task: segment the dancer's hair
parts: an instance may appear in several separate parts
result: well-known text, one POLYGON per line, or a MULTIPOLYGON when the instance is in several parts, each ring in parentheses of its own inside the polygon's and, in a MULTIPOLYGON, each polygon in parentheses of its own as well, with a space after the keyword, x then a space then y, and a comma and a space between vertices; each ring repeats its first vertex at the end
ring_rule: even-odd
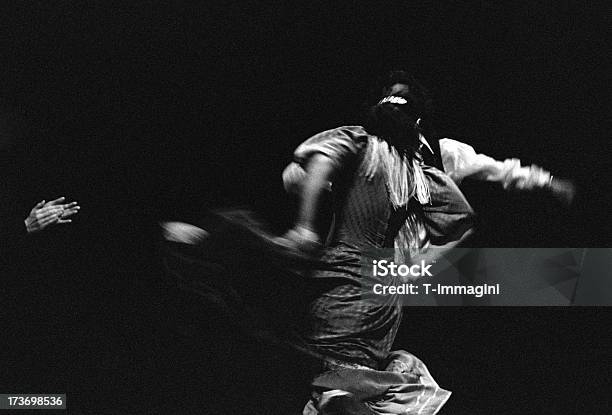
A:
POLYGON ((432 101, 425 87, 421 84, 411 75, 404 71, 394 70, 379 78, 372 95, 375 102, 370 102, 365 114, 364 126, 368 132, 384 140, 401 152, 415 152, 419 145, 418 134, 422 134, 428 139, 432 134, 431 120, 432 114, 432 101), (406 103, 399 104, 395 99, 387 100, 383 99, 392 96, 403 98, 406 103), (406 85, 402 88, 392 88, 398 84, 406 85))
POLYGON ((425 88, 410 75, 403 71, 392 71, 379 80, 379 90, 378 101, 367 109, 364 122, 365 129, 376 138, 370 140, 362 168, 364 175, 371 177, 382 169, 386 176, 390 200, 395 207, 406 205, 412 196, 416 196, 423 204, 429 200, 429 193, 416 157, 417 152, 421 144, 419 137, 422 133, 426 138, 430 132, 431 101, 425 88), (404 86, 394 88, 398 83, 404 86))

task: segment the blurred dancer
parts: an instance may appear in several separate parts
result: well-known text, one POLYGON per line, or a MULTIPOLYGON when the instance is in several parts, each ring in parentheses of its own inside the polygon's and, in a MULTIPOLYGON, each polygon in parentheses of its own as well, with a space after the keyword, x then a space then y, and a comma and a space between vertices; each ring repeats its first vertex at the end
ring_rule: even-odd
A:
MULTIPOLYGON (((341 127, 315 135, 297 148, 293 160, 283 174, 286 189, 299 197, 299 211, 295 225, 281 238, 264 233, 246 214, 233 212, 219 215, 222 232, 204 223, 201 227, 176 223, 164 223, 165 238, 173 242, 208 245, 212 251, 224 245, 234 252, 233 259, 246 258, 245 251, 237 255, 239 235, 250 244, 262 247, 260 261, 267 257, 277 264, 286 264, 287 274, 304 277, 310 295, 305 306, 303 324, 294 327, 299 339, 299 347, 320 358, 321 368, 312 383, 313 395, 302 412, 306 415, 340 413, 409 414, 435 414, 451 394, 438 386, 420 360, 406 351, 390 352, 403 313, 399 296, 392 295, 382 298, 367 296, 374 284, 394 285, 402 282, 396 277, 375 277, 363 264, 382 258, 408 263, 424 253, 433 245, 452 247, 467 236, 472 225, 472 210, 453 181, 441 171, 423 164, 419 151, 421 144, 418 128, 419 111, 424 105, 422 90, 416 82, 383 98, 369 110, 363 126, 341 127), (222 234, 232 242, 224 244, 222 234), (331 218, 324 217, 331 211, 331 218)), ((201 281, 197 288, 210 298, 213 289, 202 291, 201 281)), ((215 268, 209 264, 200 268, 205 272, 215 268)), ((176 273, 176 262, 170 262, 170 269, 176 273)))
POLYGON ((311 250, 320 245, 322 266, 308 272, 313 284, 322 286, 318 297, 309 304, 310 325, 301 333, 308 345, 324 356, 323 372, 313 381, 314 393, 303 414, 327 414, 343 408, 344 413, 415 413, 434 414, 451 394, 439 388, 421 361, 407 352, 390 352, 403 311, 398 296, 389 296, 382 305, 379 300, 366 298, 362 294, 378 283, 393 285, 401 281, 373 276, 362 265, 370 252, 381 252, 380 248, 393 248, 395 262, 407 263, 434 245, 451 245, 464 238, 471 226, 472 211, 453 181, 441 171, 423 164, 420 154, 421 138, 418 128, 419 114, 424 106, 426 95, 418 83, 412 82, 386 96, 369 109, 364 125, 342 127, 316 135, 299 146, 294 155, 295 160, 283 173, 286 188, 300 197, 300 207, 296 224, 285 236, 301 250, 311 250), (322 200, 332 199, 333 225, 322 233, 319 228, 322 200))

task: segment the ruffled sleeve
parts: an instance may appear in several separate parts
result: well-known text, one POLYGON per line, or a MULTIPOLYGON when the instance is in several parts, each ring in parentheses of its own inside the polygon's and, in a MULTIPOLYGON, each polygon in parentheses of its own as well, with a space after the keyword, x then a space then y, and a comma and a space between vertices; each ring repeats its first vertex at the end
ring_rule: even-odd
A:
POLYGON ((294 153, 294 161, 283 171, 283 182, 286 190, 293 193, 299 186, 306 176, 306 168, 309 158, 318 153, 323 154, 332 160, 337 170, 341 169, 353 160, 361 150, 367 143, 368 135, 362 127, 357 126, 345 126, 319 133, 300 144, 294 153))
POLYGON ((445 172, 457 183, 461 183, 462 180, 467 177, 484 180, 489 180, 495 176, 503 167, 503 163, 483 154, 477 154, 473 147, 469 145, 453 139, 445 138, 439 141, 441 157, 445 172))
POLYGON ((477 154, 472 146, 449 138, 439 140, 441 157, 445 172, 452 178, 455 183, 460 184, 464 178, 501 183, 505 189, 511 186, 525 190, 544 187, 548 185, 551 176, 549 172, 535 166, 522 166, 519 159, 507 159, 501 162, 483 154, 477 154))
POLYGON ((429 187, 431 202, 427 204, 422 205, 424 216, 424 221, 432 244, 437 245, 442 245, 460 239, 462 235, 474 225, 474 211, 464 196, 450 177, 434 167, 423 166, 423 170, 429 187))
POLYGON ((344 165, 346 161, 358 154, 367 141, 368 135, 362 127, 358 126, 347 126, 325 131, 310 138, 301 144, 294 152, 294 161, 300 164, 304 164, 310 156, 316 153, 321 153, 332 159, 339 168, 344 165))

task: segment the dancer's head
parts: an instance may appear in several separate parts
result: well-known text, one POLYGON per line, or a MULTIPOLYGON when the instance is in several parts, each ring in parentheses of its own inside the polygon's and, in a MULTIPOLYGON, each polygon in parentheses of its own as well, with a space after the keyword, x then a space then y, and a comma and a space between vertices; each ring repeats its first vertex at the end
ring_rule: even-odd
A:
POLYGON ((386 141, 401 151, 413 152, 419 147, 419 132, 427 137, 430 133, 431 101, 425 88, 408 73, 403 71, 391 71, 378 81, 375 94, 377 100, 375 104, 369 107, 366 113, 365 127, 371 133, 386 141))

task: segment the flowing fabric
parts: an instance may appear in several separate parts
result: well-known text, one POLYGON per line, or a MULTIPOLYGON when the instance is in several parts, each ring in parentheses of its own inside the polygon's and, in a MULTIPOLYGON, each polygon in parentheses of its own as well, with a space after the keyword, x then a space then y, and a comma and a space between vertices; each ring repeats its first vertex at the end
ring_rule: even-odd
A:
POLYGON ((352 415, 432 414, 437 413, 452 393, 439 387, 422 361, 410 353, 401 350, 390 353, 384 372, 365 368, 357 368, 337 366, 316 377, 312 384, 315 390, 303 411, 303 415, 333 415, 337 414, 352 415))
POLYGON ((450 394, 437 385, 422 362, 407 352, 392 352, 391 348, 401 321, 402 309, 399 296, 392 295, 376 298, 364 294, 371 292, 374 284, 394 285, 401 282, 395 277, 374 276, 365 265, 373 259, 394 259, 393 248, 398 246, 398 235, 403 235, 399 245, 409 261, 413 249, 418 251, 431 243, 441 244, 458 239, 472 224, 472 210, 450 178, 436 169, 418 165, 430 197, 426 204, 412 197, 406 206, 396 207, 390 201, 388 176, 382 169, 371 175, 362 174, 363 159, 373 138, 361 126, 349 126, 323 132, 302 143, 295 152, 293 161, 283 173, 285 188, 299 195, 301 186, 308 173, 308 161, 313 154, 322 153, 332 159, 338 173, 329 187, 332 197, 333 225, 323 250, 313 257, 302 253, 270 232, 250 212, 238 211, 217 212, 198 225, 209 234, 206 242, 195 247, 193 252, 182 252, 174 243, 168 266, 186 286, 212 299, 220 298, 218 307, 231 319, 243 319, 247 323, 239 325, 247 331, 286 343, 319 359, 322 364, 320 373, 312 383, 314 394, 304 409, 305 415, 346 413, 355 414, 435 414, 450 394), (262 301, 254 306, 243 298, 254 293, 238 289, 253 280, 270 288, 270 281, 280 289, 274 293, 264 289, 266 295, 286 302, 262 301), (271 306, 283 311, 260 314, 258 309, 271 306), (281 291, 288 285, 295 301, 281 291), (184 278, 185 262, 192 265, 186 268, 191 278, 184 278), (224 290, 223 285, 239 288, 224 290))
POLYGON ((312 387, 319 390, 304 409, 304 414, 350 413, 369 414, 415 413, 434 414, 451 394, 436 385, 422 362, 405 352, 396 354, 404 359, 404 367, 411 367, 417 378, 401 376, 387 365, 402 314, 399 296, 387 296, 383 300, 362 295, 376 284, 395 285, 397 277, 373 276, 363 264, 370 264, 372 259, 397 259, 399 251, 404 262, 433 243, 440 245, 458 239, 472 224, 473 211, 453 181, 438 169, 416 164, 411 176, 414 181, 418 170, 423 176, 429 199, 413 197, 405 206, 398 207, 393 205, 388 172, 383 167, 371 174, 371 169, 362 169, 372 152, 372 145, 380 141, 358 126, 346 126, 320 133, 301 144, 294 153, 294 161, 283 172, 285 188, 299 194, 301 184, 308 174, 308 158, 320 152, 334 161, 340 173, 331 187, 333 198, 334 225, 320 259, 323 266, 309 270, 308 278, 322 289, 319 294, 309 305, 308 314, 310 319, 301 334, 307 345, 328 358, 342 362, 343 369, 330 369, 315 380, 312 387), (382 256, 383 248, 395 248, 395 256, 390 258, 367 256, 374 252, 382 256))

